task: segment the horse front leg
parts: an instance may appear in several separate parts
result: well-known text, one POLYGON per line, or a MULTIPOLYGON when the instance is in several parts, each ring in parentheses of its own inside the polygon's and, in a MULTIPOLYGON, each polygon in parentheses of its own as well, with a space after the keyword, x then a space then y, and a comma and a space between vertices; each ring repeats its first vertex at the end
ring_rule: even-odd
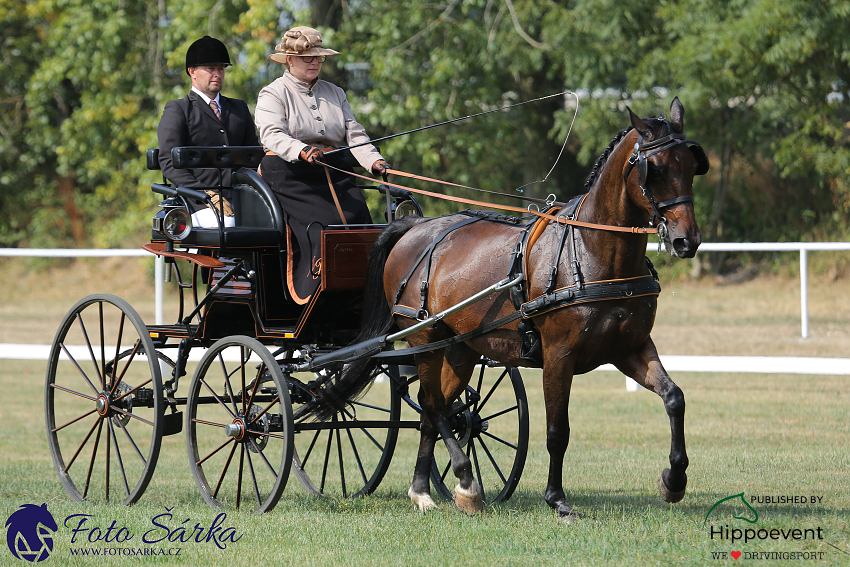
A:
POLYGON ((581 516, 567 500, 563 487, 563 464, 570 436, 569 414, 568 410, 573 373, 573 366, 564 359, 544 360, 543 382, 544 398, 546 408, 547 434, 546 444, 550 459, 547 485, 544 497, 545 502, 558 513, 558 517, 569 522, 581 516))
POLYGON ((438 431, 434 426, 428 414, 424 410, 422 413, 420 431, 420 443, 415 466, 413 479, 408 494, 413 504, 420 510, 424 512, 438 507, 430 495, 430 472, 435 446, 438 436, 438 431))
POLYGON ((660 362, 655 346, 651 338, 647 338, 641 349, 617 365, 618 369, 646 388, 654 392, 662 399, 669 418, 671 430, 670 468, 663 469, 659 481, 659 493, 663 500, 669 503, 679 502, 683 499, 687 484, 686 470, 689 464, 685 444, 684 425, 685 403, 683 392, 672 380, 660 362))

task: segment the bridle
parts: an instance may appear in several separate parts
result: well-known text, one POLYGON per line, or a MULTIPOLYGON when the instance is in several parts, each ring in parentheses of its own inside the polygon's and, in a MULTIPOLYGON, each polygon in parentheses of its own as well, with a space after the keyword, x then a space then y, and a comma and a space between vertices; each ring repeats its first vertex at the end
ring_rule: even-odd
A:
POLYGON ((648 167, 647 158, 670 149, 680 144, 687 144, 697 161, 697 169, 694 175, 704 175, 708 170, 708 160, 704 151, 697 141, 689 140, 682 134, 670 134, 659 139, 644 143, 642 135, 638 132, 638 138, 623 174, 623 180, 627 181, 629 174, 637 165, 638 181, 642 194, 648 199, 653 211, 650 221, 651 226, 657 227, 660 240, 667 240, 667 220, 663 214, 663 210, 681 203, 694 202, 694 196, 680 196, 658 203, 650 190, 646 184, 648 167))

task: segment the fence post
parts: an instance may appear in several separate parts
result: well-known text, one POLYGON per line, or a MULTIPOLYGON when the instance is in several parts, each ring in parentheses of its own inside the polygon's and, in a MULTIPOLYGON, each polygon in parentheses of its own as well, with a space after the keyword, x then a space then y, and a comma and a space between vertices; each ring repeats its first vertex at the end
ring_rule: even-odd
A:
POLYGON ((801 328, 802 338, 804 339, 808 338, 808 319, 807 296, 807 249, 803 246, 800 247, 800 271, 801 307, 801 328))

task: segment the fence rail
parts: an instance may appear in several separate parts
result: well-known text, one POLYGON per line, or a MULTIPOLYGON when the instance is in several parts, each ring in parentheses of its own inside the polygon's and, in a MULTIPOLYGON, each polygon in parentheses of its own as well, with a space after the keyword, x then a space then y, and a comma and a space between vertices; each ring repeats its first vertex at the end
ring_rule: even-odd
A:
MULTIPOLYGON (((809 337, 808 310, 808 251, 850 251, 850 242, 793 242, 791 243, 702 243, 699 249, 700 255, 709 252, 795 252, 799 254, 800 270, 801 325, 801 335, 804 339, 809 337)), ((0 256, 13 257, 146 257, 152 254, 140 249, 46 249, 0 248, 0 256)), ((164 264, 161 256, 157 256, 155 266, 155 284, 156 324, 163 324, 163 312, 162 308, 164 264)), ((647 247, 647 252, 657 250, 657 245, 651 242, 647 247)))

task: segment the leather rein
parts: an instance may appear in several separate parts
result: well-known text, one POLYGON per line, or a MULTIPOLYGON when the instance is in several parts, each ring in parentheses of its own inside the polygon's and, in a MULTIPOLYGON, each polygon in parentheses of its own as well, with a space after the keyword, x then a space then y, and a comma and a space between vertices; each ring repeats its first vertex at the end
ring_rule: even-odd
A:
MULTIPOLYGON (((651 227, 626 227, 585 222, 559 216, 555 216, 536 210, 506 205, 501 205, 437 193, 385 181, 386 185, 431 197, 472 205, 530 214, 565 225, 614 232, 623 232, 637 234, 659 234, 660 240, 667 240, 667 222, 662 210, 681 203, 694 202, 694 196, 681 196, 658 203, 646 183, 648 169, 647 158, 672 148, 680 144, 689 144, 699 148, 699 144, 692 140, 687 140, 683 134, 673 134, 645 143, 639 133, 638 138, 623 174, 624 183, 635 166, 638 172, 638 180, 641 191, 651 205, 653 212, 650 222, 651 227)), ((389 168, 386 173, 451 186, 464 188, 511 197, 516 196, 484 190, 409 173, 389 168)), ((374 181, 373 178, 348 171, 320 162, 324 166, 365 180, 374 181)), ((554 200, 525 199, 549 205, 553 204, 554 200)))

